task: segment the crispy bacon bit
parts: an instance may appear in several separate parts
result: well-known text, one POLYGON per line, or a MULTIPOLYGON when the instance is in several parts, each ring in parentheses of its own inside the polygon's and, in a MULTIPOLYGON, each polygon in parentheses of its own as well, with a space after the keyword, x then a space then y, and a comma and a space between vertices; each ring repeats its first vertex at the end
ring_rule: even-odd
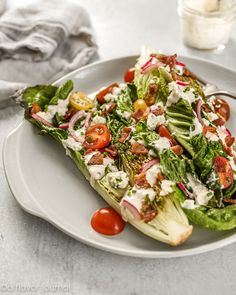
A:
POLYGON ((164 108, 161 106, 159 106, 157 107, 151 111, 153 114, 157 116, 165 114, 164 113, 164 108))
POLYGON ((124 127, 121 133, 121 137, 117 140, 121 143, 124 143, 129 136, 132 129, 129 127, 124 127))
POLYGON ((90 165, 102 165, 103 163, 103 155, 99 152, 95 154, 94 154, 88 162, 87 164, 90 165))
POLYGON ((42 110, 38 103, 36 102, 35 101, 32 105, 31 112, 31 114, 35 114, 41 111, 42 111, 42 110))
POLYGON ((133 143, 131 146, 131 152, 134 154, 142 155, 146 155, 148 152, 147 148, 142 144, 138 143, 133 143))
POLYGON ((232 146, 233 142, 234 144, 235 138, 229 135, 228 134, 225 138, 225 142, 228 147, 232 146))
POLYGON ((150 106, 154 104, 155 102, 155 96, 151 95, 153 96, 147 96, 145 99, 145 103, 146 101, 147 106, 150 106))
POLYGON ((138 109, 135 113, 134 112, 132 116, 137 122, 143 118, 145 118, 147 116, 147 112, 144 111, 139 109, 139 111, 138 109))
POLYGON ((236 200, 234 199, 228 199, 226 198, 222 200, 226 203, 233 204, 235 204, 236 206, 236 200))
POLYGON ((206 113, 208 113, 212 112, 212 111, 209 105, 207 104, 202 104, 202 107, 206 113))
POLYGON ((158 213, 156 208, 151 204, 145 201, 144 201, 142 205, 141 219, 145 221, 143 222, 148 222, 152 220, 158 213))
POLYGON ((149 94, 151 95, 155 95, 159 87, 157 84, 151 83, 149 86, 149 94))
POLYGON ((87 149, 86 151, 85 149, 84 155, 87 155, 95 151, 91 149, 87 149))
POLYGON ((214 133, 216 132, 216 128, 212 126, 205 126, 204 124, 203 129, 203 130, 202 132, 205 136, 207 132, 214 133))
POLYGON ((231 148, 227 146, 224 146, 224 149, 227 154, 232 157, 233 155, 231 148))
POLYGON ((134 181, 137 186, 145 188, 149 188, 151 187, 146 178, 146 172, 142 172, 144 173, 141 173, 137 175, 134 176, 134 181))
POLYGON ((157 175, 157 180, 160 181, 164 180, 164 177, 161 172, 158 172, 157 175))
POLYGON ((177 55, 175 54, 171 56, 161 55, 157 55, 157 59, 161 62, 167 65, 169 65, 170 69, 171 69, 175 66, 176 62, 177 55))
POLYGON ((116 108, 117 104, 114 102, 112 103, 111 103, 110 107, 109 107, 107 112, 110 113, 116 108))
POLYGON ((197 79, 196 75, 192 73, 192 72, 185 68, 184 71, 183 75, 184 73, 184 75, 189 77, 195 80, 197 79))
POLYGON ((179 156, 183 153, 183 149, 182 146, 178 145, 176 145, 169 148, 177 155, 178 156, 179 156))
POLYGON ((115 145, 110 145, 110 146, 105 148, 105 152, 109 152, 108 153, 110 157, 115 159, 116 157, 117 159, 118 153, 118 152, 115 145))

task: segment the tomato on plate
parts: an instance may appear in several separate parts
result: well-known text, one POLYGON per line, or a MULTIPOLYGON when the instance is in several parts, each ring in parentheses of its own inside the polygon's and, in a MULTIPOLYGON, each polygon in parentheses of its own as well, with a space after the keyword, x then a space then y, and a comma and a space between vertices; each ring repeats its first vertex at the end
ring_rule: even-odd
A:
POLYGON ((231 166, 229 162, 225 157, 218 156, 214 158, 214 167, 218 175, 220 183, 225 190, 227 188, 233 183, 234 179, 234 174, 231 166))
POLYGON ((169 139, 172 145, 178 145, 177 143, 166 127, 164 125, 160 125, 159 129, 158 127, 158 132, 161 137, 165 137, 169 139))
POLYGON ((93 101, 84 94, 85 93, 79 92, 75 92, 71 94, 69 100, 72 107, 77 110, 87 110, 93 107, 93 101))
POLYGON ((35 101, 32 105, 31 110, 31 114, 35 114, 41 111, 42 111, 42 110, 38 103, 36 102, 35 101))
POLYGON ((113 209, 109 207, 103 207, 105 208, 98 209, 93 215, 91 219, 91 225, 94 230, 99 233, 106 235, 114 235, 118 234, 123 230, 125 226, 125 222, 119 214, 113 209))
POLYGON ((119 87, 120 86, 116 83, 114 83, 110 85, 104 89, 99 92, 96 96, 97 99, 100 104, 101 104, 105 103, 104 96, 109 93, 111 93, 113 88, 115 87, 119 87))
POLYGON ((139 110, 146 111, 147 107, 147 106, 146 102, 142 99, 137 99, 133 104, 134 110, 137 111, 139 110))
POLYGON ((228 120, 230 116, 230 108, 228 103, 224 100, 218 97, 216 97, 213 103, 214 110, 216 114, 217 114, 219 118, 213 122, 217 125, 224 125, 227 120, 228 122, 228 120))
POLYGON ((126 83, 130 83, 133 82, 135 75, 135 68, 133 67, 129 69, 125 72, 124 76, 124 80, 126 83))
POLYGON ((106 125, 104 124, 95 124, 88 128, 85 134, 85 139, 83 144, 85 148, 93 150, 98 150, 108 145, 111 139, 110 133, 106 125))

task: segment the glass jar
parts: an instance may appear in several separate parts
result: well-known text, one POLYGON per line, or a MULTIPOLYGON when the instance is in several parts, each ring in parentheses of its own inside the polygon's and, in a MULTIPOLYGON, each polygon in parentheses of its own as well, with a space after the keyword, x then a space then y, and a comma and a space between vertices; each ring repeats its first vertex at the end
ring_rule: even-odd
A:
POLYGON ((180 17, 181 21, 181 28, 183 40, 186 45, 192 47, 200 49, 214 49, 222 47, 228 42, 231 28, 233 23, 235 19, 236 5, 236 0, 179 0, 178 13, 180 17))

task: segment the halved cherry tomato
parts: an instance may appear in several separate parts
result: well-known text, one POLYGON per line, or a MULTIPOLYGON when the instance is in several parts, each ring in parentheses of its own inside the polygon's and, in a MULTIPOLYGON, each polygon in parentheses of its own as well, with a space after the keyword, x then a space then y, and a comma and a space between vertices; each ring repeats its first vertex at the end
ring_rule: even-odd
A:
POLYGON ((133 106, 135 111, 141 110, 144 111, 147 109, 147 105, 146 102, 142 99, 138 99, 134 102, 133 106))
POLYGON ((158 132, 161 137, 165 137, 169 139, 172 145, 175 145, 173 146, 177 145, 177 143, 168 130, 164 125, 160 125, 159 129, 158 127, 158 132))
POLYGON ((230 108, 227 102, 224 100, 218 97, 216 97, 213 103, 213 106, 216 114, 218 115, 219 119, 215 120, 214 123, 221 126, 221 125, 225 124, 226 120, 227 122, 230 116, 230 108))
POLYGON ((116 83, 114 83, 110 85, 104 89, 99 92, 96 96, 97 99, 100 104, 101 104, 105 103, 104 96, 109 93, 111 93, 113 88, 115 87, 119 87, 120 86, 116 83))
POLYGON ((229 162, 225 157, 218 156, 214 158, 214 167, 218 175, 220 183, 225 190, 227 188, 233 183, 234 179, 234 174, 231 166, 229 162))
POLYGON ((84 94, 85 93, 79 92, 75 92, 71 94, 69 98, 70 103, 74 109, 79 110, 87 110, 93 107, 93 101, 84 94))
POLYGON ((106 125, 104 124, 95 124, 88 128, 85 134, 85 139, 83 144, 85 148, 93 150, 98 150, 108 145, 111 139, 110 133, 106 125))
POLYGON ((36 114, 38 112, 42 111, 42 110, 38 103, 36 102, 35 101, 32 105, 31 112, 31 114, 36 114))
POLYGON ((125 72, 124 76, 124 80, 126 83, 130 83, 133 82, 135 74, 135 68, 133 67, 129 69, 125 72))
POLYGON ((105 207, 105 208, 98 209, 93 215, 91 219, 91 225, 94 230, 99 233, 106 235, 114 235, 118 234, 123 230, 125 226, 125 222, 119 214, 113 209, 109 207, 105 207))
POLYGON ((170 148, 177 156, 180 156, 183 152, 184 151, 182 147, 183 146, 177 145, 173 146, 170 148))

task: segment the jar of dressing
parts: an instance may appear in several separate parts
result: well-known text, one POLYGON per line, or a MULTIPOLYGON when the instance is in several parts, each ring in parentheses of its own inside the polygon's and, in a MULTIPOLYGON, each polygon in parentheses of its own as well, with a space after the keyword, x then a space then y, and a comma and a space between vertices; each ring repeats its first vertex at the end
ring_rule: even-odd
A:
POLYGON ((200 49, 214 49, 223 47, 227 43, 229 39, 230 31, 232 25, 235 19, 236 7, 236 0, 179 0, 178 13, 180 17, 181 21, 181 28, 183 40, 186 45, 192 47, 200 49))

